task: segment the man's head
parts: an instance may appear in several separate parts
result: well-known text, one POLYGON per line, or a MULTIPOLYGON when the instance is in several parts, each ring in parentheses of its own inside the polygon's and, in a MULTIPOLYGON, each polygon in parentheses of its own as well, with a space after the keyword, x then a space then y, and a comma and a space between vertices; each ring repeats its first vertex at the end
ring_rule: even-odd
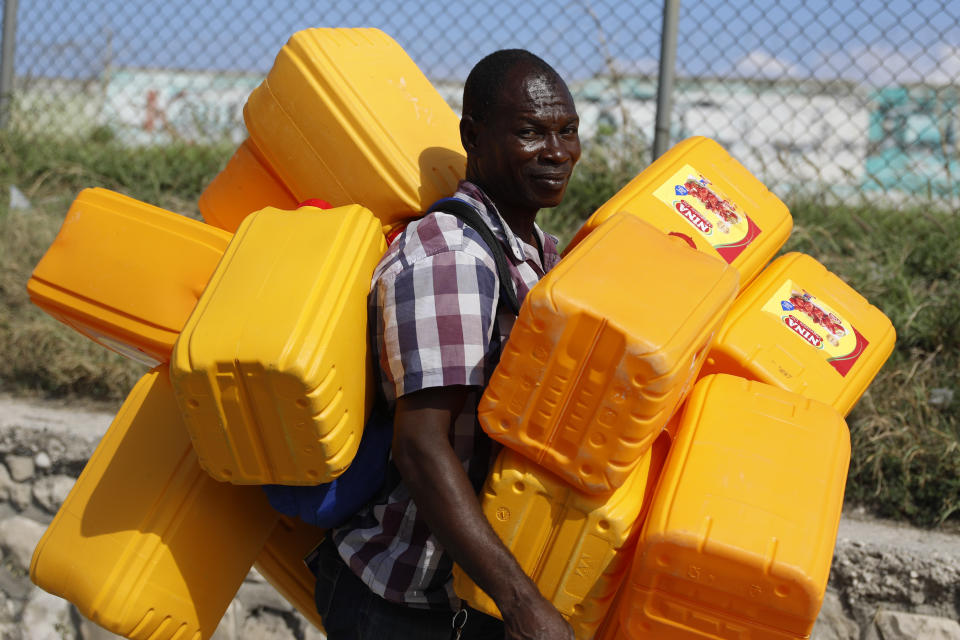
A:
POLYGON ((579 120, 569 89, 556 71, 542 59, 524 50, 500 50, 482 59, 469 74, 464 88, 461 136, 467 155, 467 178, 481 186, 511 224, 513 216, 532 217, 540 208, 556 206, 561 201, 574 165, 580 157, 578 130, 579 120))

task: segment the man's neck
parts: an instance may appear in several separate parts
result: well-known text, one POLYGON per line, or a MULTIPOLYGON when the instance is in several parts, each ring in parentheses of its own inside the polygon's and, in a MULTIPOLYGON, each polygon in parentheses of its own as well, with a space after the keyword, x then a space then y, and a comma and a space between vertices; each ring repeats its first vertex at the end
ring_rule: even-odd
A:
POLYGON ((493 200, 499 212, 504 220, 513 232, 522 240, 528 244, 535 245, 534 234, 534 223, 538 210, 528 211, 518 211, 502 206, 494 200, 493 200))
POLYGON ((468 172, 467 180, 478 186, 494 205, 500 215, 515 235, 528 244, 536 246, 534 224, 539 209, 524 209, 510 206, 503 201, 495 190, 486 185, 480 179, 472 179, 468 172))

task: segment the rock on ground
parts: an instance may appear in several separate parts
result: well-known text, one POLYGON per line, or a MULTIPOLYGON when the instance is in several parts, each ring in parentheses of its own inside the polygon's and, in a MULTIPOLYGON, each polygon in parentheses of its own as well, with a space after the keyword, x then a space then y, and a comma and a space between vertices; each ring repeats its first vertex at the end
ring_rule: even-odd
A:
POLYGON ((37 587, 31 594, 24 607, 20 621, 20 628, 24 639, 35 640, 74 640, 78 637, 77 630, 72 618, 71 605, 65 601, 42 590, 37 587))
POLYGON ((931 616, 892 611, 877 611, 874 622, 867 635, 865 640, 960 640, 960 624, 954 620, 931 616))

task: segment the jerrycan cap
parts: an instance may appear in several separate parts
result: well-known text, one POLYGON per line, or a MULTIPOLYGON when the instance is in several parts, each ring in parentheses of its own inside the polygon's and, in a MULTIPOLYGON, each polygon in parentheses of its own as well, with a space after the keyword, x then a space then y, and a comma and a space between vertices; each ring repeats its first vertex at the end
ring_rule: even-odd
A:
POLYGON ((300 202, 297 206, 297 208, 308 207, 313 207, 321 209, 331 209, 332 205, 328 202, 324 200, 316 198, 311 198, 300 202))

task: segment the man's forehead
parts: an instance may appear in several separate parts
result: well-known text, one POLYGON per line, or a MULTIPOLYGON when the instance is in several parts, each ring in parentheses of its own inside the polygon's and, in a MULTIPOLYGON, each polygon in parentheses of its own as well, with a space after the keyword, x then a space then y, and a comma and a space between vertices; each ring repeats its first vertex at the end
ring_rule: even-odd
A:
POLYGON ((514 67, 500 86, 494 104, 494 109, 504 115, 519 114, 536 111, 543 108, 565 108, 574 109, 572 98, 566 85, 558 76, 529 67, 525 69, 514 67))
POLYGON ((522 86, 528 97, 538 101, 554 101, 557 99, 567 100, 569 93, 565 85, 559 78, 551 77, 545 74, 527 76, 522 86))

